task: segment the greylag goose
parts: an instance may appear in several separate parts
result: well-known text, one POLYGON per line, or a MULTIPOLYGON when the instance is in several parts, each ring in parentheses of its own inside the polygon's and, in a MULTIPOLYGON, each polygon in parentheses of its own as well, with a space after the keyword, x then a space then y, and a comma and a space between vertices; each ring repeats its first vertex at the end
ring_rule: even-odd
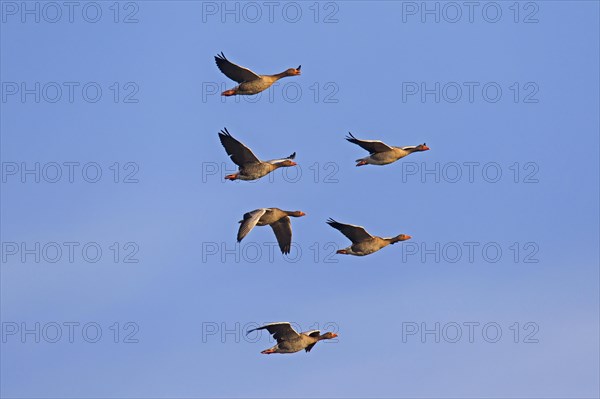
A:
POLYGON ((392 163, 414 152, 426 151, 430 148, 424 143, 416 146, 398 147, 390 146, 378 140, 362 140, 356 139, 350 132, 348 137, 346 137, 346 140, 361 147, 366 150, 371 154, 367 157, 356 160, 358 166, 370 164, 375 165, 384 165, 392 163))
POLYGON ((261 352, 262 354, 283 353, 295 353, 303 349, 308 353, 318 341, 326 339, 332 339, 337 337, 337 334, 330 332, 321 335, 319 330, 315 330, 299 333, 293 329, 289 322, 279 322, 277 323, 272 323, 247 331, 248 334, 253 331, 266 329, 273 337, 277 341, 276 345, 261 352))
POLYGON ((293 160, 296 154, 295 152, 286 158, 266 161, 259 160, 251 150, 243 144, 231 136, 226 128, 219 133, 220 141, 233 162, 238 166, 239 172, 227 175, 224 178, 232 181, 237 179, 244 180, 255 180, 260 178, 280 167, 289 167, 297 165, 293 160))
POLYGON ((352 245, 346 248, 339 250, 335 253, 359 256, 363 256, 371 254, 391 244, 395 244, 396 242, 408 240, 411 236, 403 234, 394 237, 384 238, 370 235, 363 227, 354 225, 340 223, 330 218, 327 222, 330 226, 338 230, 352 241, 352 245))
POLYGON ((252 95, 257 94, 267 89, 279 79, 290 76, 296 76, 301 74, 301 65, 296 68, 290 68, 283 72, 273 75, 259 75, 248 69, 235 64, 229 61, 222 52, 215 57, 216 63, 220 71, 229 78, 240 84, 232 89, 222 92, 222 96, 245 95, 252 95))
POLYGON ((263 226, 270 225, 277 239, 282 254, 288 254, 290 250, 292 236, 291 221, 289 216, 296 217, 306 216, 303 211, 285 211, 278 208, 261 208, 244 214, 243 220, 239 221, 240 225, 237 237, 238 243, 256 226, 263 226))

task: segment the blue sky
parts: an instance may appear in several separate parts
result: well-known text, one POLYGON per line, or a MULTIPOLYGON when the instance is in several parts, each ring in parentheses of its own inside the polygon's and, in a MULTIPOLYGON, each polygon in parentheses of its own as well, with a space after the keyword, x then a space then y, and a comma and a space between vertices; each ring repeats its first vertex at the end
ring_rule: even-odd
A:
POLYGON ((118 16, 113 2, 77 3, 69 22, 69 9, 27 2, 39 15, 25 13, 20 2, 2 2, 1 53, 2 262, 1 267, 1 395, 15 397, 599 397, 599 210, 599 7, 597 2, 478 3, 469 22, 469 9, 438 2, 439 22, 421 9, 422 2, 275 2, 271 22, 264 3, 227 3, 233 13, 227 15, 221 2, 119 2, 118 16), (298 169, 279 171, 258 182, 223 182, 222 177, 234 169, 216 135, 224 126, 265 160, 297 153, 298 169), (338 331, 338 342, 320 342, 310 354, 263 356, 260 351, 273 345, 267 335, 245 337, 242 330, 251 324, 290 320, 306 331, 316 327, 338 331), (259 98, 223 99, 213 91, 235 86, 215 66, 213 56, 222 51, 232 60, 261 73, 275 73, 302 63, 302 77, 288 78, 259 98), (308 216, 293 220, 293 260, 267 251, 274 238, 269 228, 257 228, 236 248, 237 222, 246 211, 269 206, 305 211, 308 216), (363 258, 330 254, 348 245, 347 239, 324 223, 328 217, 362 226, 375 235, 409 234, 414 238, 363 258), (353 166, 366 152, 343 139, 349 130, 358 138, 379 139, 398 147, 426 142, 431 149, 385 167, 353 166), (406 90, 434 90, 423 98, 406 90), (70 343, 68 323, 75 323, 73 339, 70 343))

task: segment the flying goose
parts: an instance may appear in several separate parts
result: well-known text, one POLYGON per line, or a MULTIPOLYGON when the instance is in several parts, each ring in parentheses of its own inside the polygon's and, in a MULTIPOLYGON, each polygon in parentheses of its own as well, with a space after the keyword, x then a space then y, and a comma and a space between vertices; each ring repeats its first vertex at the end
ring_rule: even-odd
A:
POLYGON ((367 157, 356 160, 356 166, 360 166, 369 164, 376 165, 384 165, 392 163, 414 152, 425 151, 431 149, 424 143, 416 146, 398 147, 390 146, 378 140, 362 140, 356 139, 349 131, 349 136, 346 137, 346 140, 361 147, 366 150, 371 154, 367 157))
POLYGON ((235 64, 228 60, 222 52, 215 57, 216 63, 220 71, 226 76, 239 84, 237 87, 222 92, 222 96, 245 95, 252 95, 257 94, 267 89, 279 79, 290 76, 296 76, 301 74, 301 65, 296 68, 290 68, 283 72, 273 75, 259 75, 252 71, 244 67, 235 64))
POLYGON ((395 244, 396 242, 408 240, 411 236, 403 234, 394 237, 384 238, 370 235, 363 227, 354 225, 340 223, 330 218, 329 218, 327 222, 330 226, 338 230, 352 241, 352 245, 346 248, 339 250, 335 253, 359 256, 363 256, 371 254, 391 244, 395 244))
POLYGON ((238 243, 256 226, 263 226, 270 225, 277 239, 282 254, 288 254, 290 251, 292 235, 291 222, 289 216, 298 217, 305 216, 305 213, 301 211, 285 211, 278 208, 261 208, 244 214, 243 220, 239 221, 240 225, 237 237, 238 243))
POLYGON ((332 339, 339 336, 331 331, 321 335, 319 330, 315 330, 299 333, 294 330, 289 322, 279 322, 277 323, 272 323, 247 331, 248 334, 253 331, 266 329, 273 337, 277 341, 276 345, 261 352, 262 354, 283 353, 295 353, 303 349, 308 353, 318 341, 326 339, 332 339))
POLYGON ((219 138, 223 146, 233 162, 238 166, 238 172, 233 174, 226 175, 224 178, 232 181, 237 179, 244 180, 255 180, 260 178, 280 167, 286 167, 297 166, 293 159, 297 156, 295 152, 286 158, 263 161, 259 160, 251 150, 239 141, 232 137, 226 128, 219 132, 219 138))

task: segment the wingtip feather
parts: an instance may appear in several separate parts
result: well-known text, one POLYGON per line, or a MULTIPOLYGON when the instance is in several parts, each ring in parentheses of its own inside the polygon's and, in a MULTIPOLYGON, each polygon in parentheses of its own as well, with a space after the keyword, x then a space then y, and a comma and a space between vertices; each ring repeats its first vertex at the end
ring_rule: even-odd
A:
POLYGON ((224 128, 219 132, 219 136, 232 137, 230 133, 228 131, 226 127, 224 128))
POLYGON ((357 144, 357 143, 359 140, 350 132, 348 132, 349 136, 346 136, 346 140, 352 143, 357 144))

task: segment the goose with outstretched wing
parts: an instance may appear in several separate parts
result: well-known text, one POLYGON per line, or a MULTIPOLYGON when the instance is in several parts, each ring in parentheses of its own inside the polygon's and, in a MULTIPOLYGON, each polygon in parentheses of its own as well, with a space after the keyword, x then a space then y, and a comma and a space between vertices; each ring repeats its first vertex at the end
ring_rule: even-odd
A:
POLYGON ((426 151, 430 149, 425 143, 415 146, 398 147, 390 146, 378 140, 359 140, 350 133, 346 140, 361 147, 369 152, 370 156, 356 160, 356 166, 361 166, 369 164, 374 165, 384 165, 392 163, 414 152, 426 151))
POLYGON ((295 217, 305 216, 305 213, 301 211, 285 211, 278 208, 260 208, 244 214, 243 219, 239 222, 240 226, 237 237, 238 243, 256 226, 263 226, 270 225, 278 242, 282 254, 287 254, 290 252, 292 237, 292 232, 290 216, 295 217))
POLYGON ((266 161, 262 161, 246 146, 231 135, 225 127, 219 134, 220 141, 233 162, 238 166, 238 172, 224 176, 227 180, 256 180, 266 175, 280 167, 286 167, 297 166, 293 159, 297 156, 295 152, 285 158, 266 161))
POLYGON ((383 238, 377 236, 373 236, 366 231, 364 227, 348 224, 338 222, 330 218, 327 222, 330 226, 336 229, 346 236, 352 243, 352 245, 346 248, 339 250, 335 253, 359 256, 363 256, 371 254, 389 245, 412 238, 411 236, 403 234, 398 235, 394 237, 383 238))
POLYGON ((319 330, 315 330, 299 333, 295 331, 289 322, 272 323, 247 331, 247 335, 252 332, 266 329, 273 337, 277 341, 276 345, 261 352, 262 354, 285 353, 293 353, 304 350, 309 353, 316 343, 322 340, 331 339, 338 337, 338 335, 332 332, 327 332, 321 335, 319 330))
POLYGON ((301 65, 296 68, 290 68, 280 73, 272 75, 259 75, 247 68, 238 65, 228 60, 222 52, 215 57, 215 61, 220 71, 226 76, 239 84, 237 87, 227 90, 222 93, 223 96, 244 95, 252 95, 257 94, 267 89, 279 79, 290 76, 297 76, 301 74, 301 65))

